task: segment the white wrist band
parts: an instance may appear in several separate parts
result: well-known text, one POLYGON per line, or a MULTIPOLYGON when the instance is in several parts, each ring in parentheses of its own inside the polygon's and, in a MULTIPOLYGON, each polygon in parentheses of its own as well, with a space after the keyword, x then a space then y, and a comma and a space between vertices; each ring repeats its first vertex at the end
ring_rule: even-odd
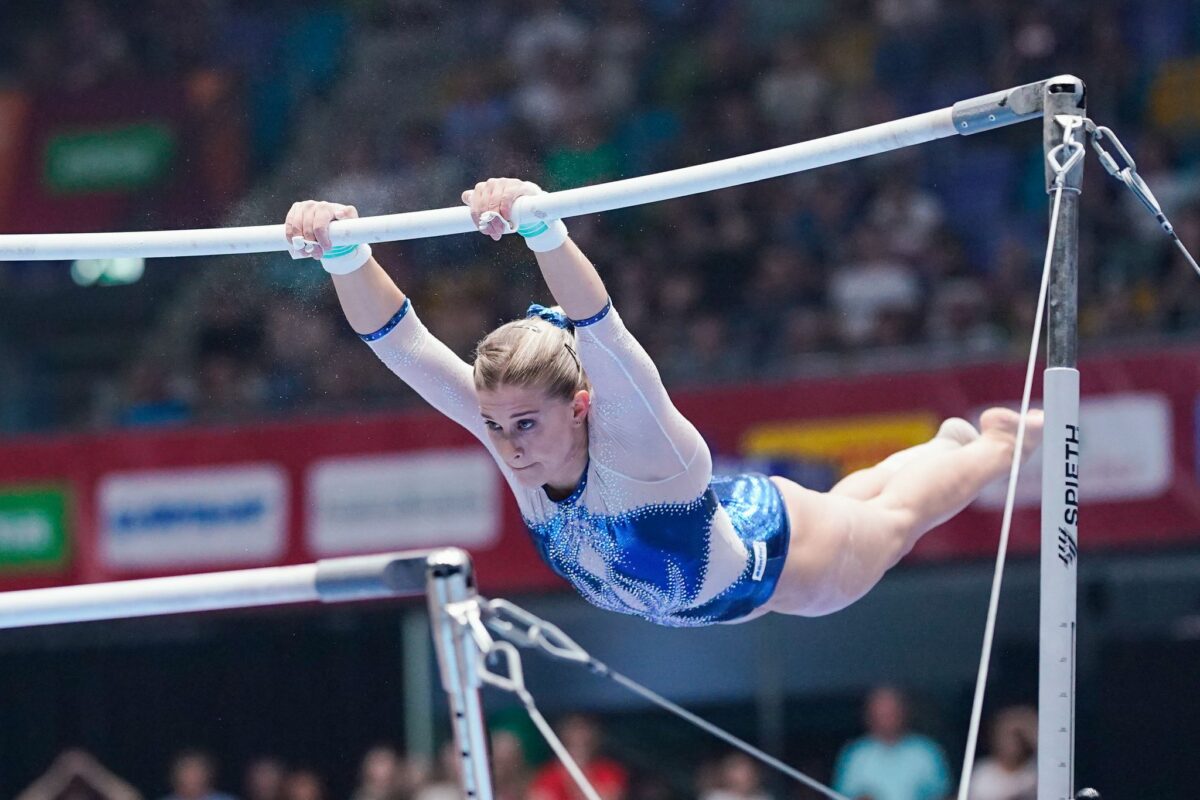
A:
POLYGON ((561 246, 568 237, 568 231, 562 220, 556 219, 547 222, 538 220, 520 227, 517 231, 524 239, 529 249, 535 252, 547 252, 561 246))
POLYGON ((332 248, 325 253, 320 260, 323 268, 332 275, 345 275, 360 269, 372 256, 372 251, 369 244, 360 244, 358 245, 349 245, 332 248))

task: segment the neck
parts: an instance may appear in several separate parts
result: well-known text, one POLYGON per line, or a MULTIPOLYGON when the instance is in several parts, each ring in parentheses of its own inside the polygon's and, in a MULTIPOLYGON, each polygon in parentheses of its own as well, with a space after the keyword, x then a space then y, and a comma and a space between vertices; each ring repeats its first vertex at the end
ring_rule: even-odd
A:
POLYGON ((564 499, 574 492, 582 479, 588 464, 588 439, 585 425, 581 436, 577 438, 576 442, 562 468, 558 473, 550 478, 545 485, 545 489, 549 497, 554 500, 560 500, 564 499))

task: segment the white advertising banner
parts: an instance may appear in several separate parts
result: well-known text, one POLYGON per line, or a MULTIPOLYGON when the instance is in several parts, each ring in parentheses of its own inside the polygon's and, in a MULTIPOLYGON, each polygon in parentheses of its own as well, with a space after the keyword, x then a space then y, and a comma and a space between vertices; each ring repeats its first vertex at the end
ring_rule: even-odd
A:
MULTIPOLYGON (((1173 476, 1173 437, 1171 409, 1166 395, 1155 393, 1122 393, 1082 398, 1080 420, 1082 439, 1079 466, 1086 503, 1153 499, 1161 495, 1168 489, 1173 476)), ((1040 449, 1022 468, 1017 490, 1016 507, 1037 507, 1040 501, 1043 454, 1040 449)), ((1007 471, 1004 477, 985 488, 976 503, 976 508, 1003 509, 1007 477, 1007 471)))
POLYGON ((492 457, 482 450, 446 450, 320 460, 310 468, 307 484, 307 535, 310 552, 319 557, 387 550, 451 545, 473 548, 488 548, 498 541, 502 531, 500 476, 492 457))
POLYGON ((118 569, 142 569, 273 563, 282 558, 286 548, 288 520, 288 488, 286 472, 272 464, 256 464, 111 473, 101 477, 98 487, 98 514, 102 556, 107 566, 118 569))

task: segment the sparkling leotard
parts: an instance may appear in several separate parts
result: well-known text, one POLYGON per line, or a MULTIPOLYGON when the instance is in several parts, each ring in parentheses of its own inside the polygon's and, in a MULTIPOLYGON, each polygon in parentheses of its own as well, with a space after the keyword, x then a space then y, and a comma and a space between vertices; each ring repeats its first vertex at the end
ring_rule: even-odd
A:
POLYGON ((387 325, 363 337, 383 362, 436 408, 472 432, 490 451, 507 480, 542 558, 590 602, 602 608, 635 615, 667 626, 693 626, 738 620, 763 605, 773 592, 786 557, 789 537, 787 514, 778 490, 763 474, 713 477, 709 449, 694 426, 675 409, 649 356, 624 326, 611 304, 592 318, 576 322, 577 353, 592 385, 593 402, 588 416, 589 464, 576 490, 566 500, 552 501, 541 488, 522 487, 492 446, 476 398, 471 367, 427 331, 407 302, 387 325))

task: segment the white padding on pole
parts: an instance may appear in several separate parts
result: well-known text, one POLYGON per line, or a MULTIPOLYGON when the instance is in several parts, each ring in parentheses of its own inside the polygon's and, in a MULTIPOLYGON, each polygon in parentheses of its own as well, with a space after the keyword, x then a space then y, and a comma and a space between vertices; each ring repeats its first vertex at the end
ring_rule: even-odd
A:
MULTIPOLYGON (((784 147, 662 173, 547 194, 519 200, 514 209, 514 225, 535 218, 564 218, 665 200, 767 179, 903 148, 957 134, 948 108, 784 147)), ((109 233, 0 235, 0 260, 65 260, 126 257, 165 257, 246 254, 289 250, 282 224, 260 226, 195 230, 109 233)), ((334 246, 432 237, 477 231, 465 206, 333 222, 330 233, 334 246)), ((353 202, 353 198, 329 198, 353 202)))
POLYGON ((1041 531, 1040 609, 1040 639, 1038 725, 1038 798, 1058 800, 1074 798, 1074 732, 1078 538, 1081 435, 1079 420, 1080 396, 1080 373, 1075 368, 1048 368, 1044 375, 1044 400, 1043 481, 1041 531))

